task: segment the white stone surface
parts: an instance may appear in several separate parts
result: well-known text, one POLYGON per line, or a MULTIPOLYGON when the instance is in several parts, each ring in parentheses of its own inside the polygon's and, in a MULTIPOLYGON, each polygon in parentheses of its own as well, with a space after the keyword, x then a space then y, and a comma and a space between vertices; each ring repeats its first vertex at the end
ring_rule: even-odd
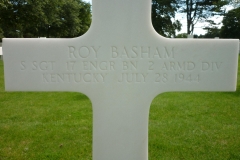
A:
POLYGON ((2 60, 3 59, 2 48, 1 46, 0 48, 0 60, 2 60))
POLYGON ((185 39, 168 39, 158 35, 152 27, 151 18, 151 0, 93 0, 93 22, 88 32, 83 36, 72 39, 4 39, 3 44, 5 79, 5 87, 7 91, 73 91, 85 93, 92 101, 93 109, 93 160, 148 160, 148 118, 150 105, 155 96, 163 92, 180 91, 236 91, 238 52, 239 40, 207 40, 195 39, 189 40, 185 39))

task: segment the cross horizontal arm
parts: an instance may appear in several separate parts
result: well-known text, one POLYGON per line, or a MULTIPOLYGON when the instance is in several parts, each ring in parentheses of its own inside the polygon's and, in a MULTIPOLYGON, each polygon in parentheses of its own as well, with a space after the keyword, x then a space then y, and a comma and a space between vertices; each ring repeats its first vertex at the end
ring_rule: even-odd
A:
POLYGON ((147 89, 149 93, 157 94, 169 91, 234 91, 236 87, 237 67, 237 59, 238 41, 234 40, 184 40, 176 39, 172 40, 166 39, 166 40, 159 36, 155 36, 144 43, 138 43, 118 45, 121 42, 111 42, 107 45, 102 45, 99 43, 92 43, 90 39, 83 38, 67 40, 53 39, 4 39, 4 46, 3 50, 4 54, 5 70, 5 86, 7 91, 73 91, 82 92, 86 94, 99 87, 100 88, 108 87, 113 88, 117 85, 129 88, 130 85, 147 89))

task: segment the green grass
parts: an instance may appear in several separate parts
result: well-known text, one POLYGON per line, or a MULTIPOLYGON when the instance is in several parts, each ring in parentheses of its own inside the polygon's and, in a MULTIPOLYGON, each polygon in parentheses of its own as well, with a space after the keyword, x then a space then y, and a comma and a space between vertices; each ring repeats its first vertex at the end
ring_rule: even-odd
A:
MULTIPOLYGON (((79 93, 27 92, 4 92, 3 63, 4 62, 0 61, 0 160, 40 160, 49 159, 54 160, 67 159, 71 160, 78 159, 85 160, 92 159, 92 114, 91 103, 85 95, 79 93)), ((238 81, 237 92, 207 92, 165 93, 158 96, 154 99, 151 105, 149 125, 149 160, 240 160, 240 72, 238 72, 238 81)))

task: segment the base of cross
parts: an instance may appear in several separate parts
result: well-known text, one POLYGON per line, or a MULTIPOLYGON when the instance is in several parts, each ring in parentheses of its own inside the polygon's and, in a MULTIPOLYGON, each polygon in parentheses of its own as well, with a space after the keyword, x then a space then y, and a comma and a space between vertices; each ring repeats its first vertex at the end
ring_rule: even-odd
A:
MULTIPOLYGON (((134 160, 148 160, 148 124, 150 104, 151 101, 147 101, 146 99, 133 99, 129 100, 125 99, 125 101, 120 101, 116 98, 117 99, 108 99, 106 100, 102 99, 101 102, 93 103, 93 160, 121 160, 125 159, 134 160)), ((133 98, 131 95, 129 98, 133 98)))

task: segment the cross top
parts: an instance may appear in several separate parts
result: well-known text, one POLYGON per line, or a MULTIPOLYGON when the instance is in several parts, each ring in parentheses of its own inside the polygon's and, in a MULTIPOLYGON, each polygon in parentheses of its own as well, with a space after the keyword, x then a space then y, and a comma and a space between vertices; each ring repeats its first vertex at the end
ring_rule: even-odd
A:
MULTIPOLYGON (((140 0, 136 1, 128 0, 121 0, 123 1, 115 0, 110 1, 108 0, 93 0, 92 5, 92 23, 91 27, 89 31, 92 32, 97 31, 98 34, 101 33, 105 36, 108 35, 114 37, 115 40, 117 37, 121 37, 121 35, 128 36, 135 34, 138 35, 142 35, 140 34, 148 32, 147 34, 155 32, 151 24, 151 0, 140 0)), ((128 38, 130 37, 123 37, 128 38)))
POLYGON ((234 91, 236 87, 238 50, 238 40, 199 40, 167 39, 157 34, 154 30, 151 23, 151 0, 93 0, 93 19, 92 24, 88 32, 84 35, 80 37, 71 39, 4 39, 3 44, 5 83, 6 90, 11 91, 64 91, 81 92, 87 95, 92 102, 93 108, 93 160, 148 160, 148 118, 150 105, 153 98, 157 95, 163 92, 176 91, 234 91))

